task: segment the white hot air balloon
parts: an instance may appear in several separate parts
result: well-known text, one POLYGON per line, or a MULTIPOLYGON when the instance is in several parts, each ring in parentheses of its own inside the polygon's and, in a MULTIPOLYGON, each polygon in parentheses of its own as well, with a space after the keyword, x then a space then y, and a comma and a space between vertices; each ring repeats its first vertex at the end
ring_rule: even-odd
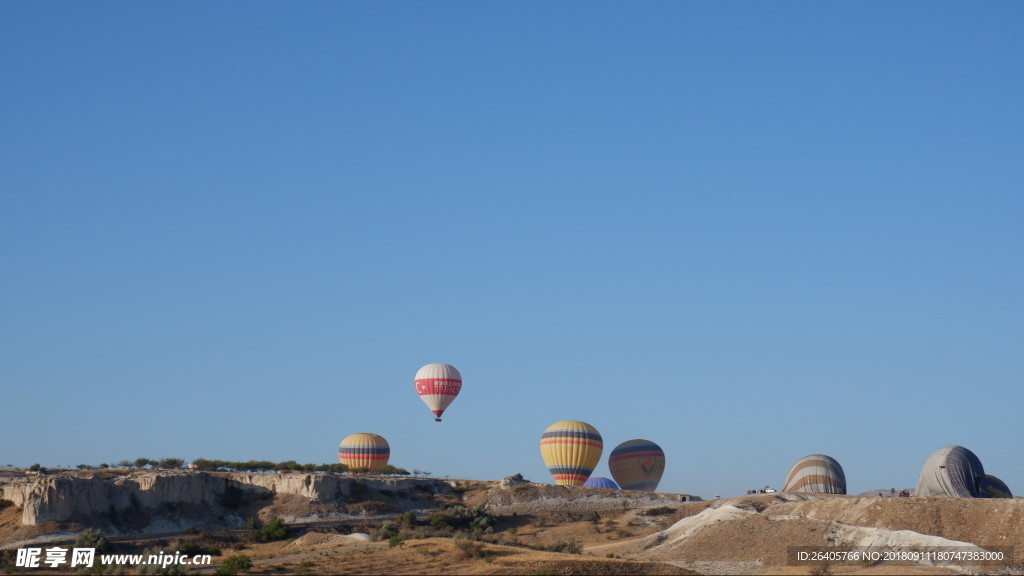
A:
POLYGON ((444 412, 459 393, 462 386, 462 376, 456 368, 448 364, 440 363, 432 363, 420 368, 415 377, 415 389, 420 397, 435 415, 435 421, 441 422, 441 417, 444 412))

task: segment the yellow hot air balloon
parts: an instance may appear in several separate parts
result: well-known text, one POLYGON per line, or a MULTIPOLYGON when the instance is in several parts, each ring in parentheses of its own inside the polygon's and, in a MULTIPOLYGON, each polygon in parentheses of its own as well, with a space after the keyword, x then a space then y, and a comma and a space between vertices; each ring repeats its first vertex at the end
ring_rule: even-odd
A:
POLYGON ((368 433, 357 433, 348 436, 341 441, 338 451, 339 462, 353 469, 367 469, 371 474, 387 465, 390 454, 390 448, 388 442, 382 437, 376 434, 368 433))
POLYGON ((592 426, 584 422, 567 420, 558 422, 548 427, 543 434, 540 443, 542 458, 558 485, 577 486, 584 485, 600 459, 603 448, 603 443, 600 433, 592 426))

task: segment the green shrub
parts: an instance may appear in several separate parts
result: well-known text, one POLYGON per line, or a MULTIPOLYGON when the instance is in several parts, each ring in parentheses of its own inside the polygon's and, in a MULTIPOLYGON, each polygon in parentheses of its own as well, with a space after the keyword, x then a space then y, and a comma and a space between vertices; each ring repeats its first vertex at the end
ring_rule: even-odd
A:
POLYGON ((406 539, 403 535, 398 534, 389 538, 389 548, 400 547, 404 547, 404 543, 406 539))
POLYGON ((252 560, 246 555, 234 555, 227 558, 214 572, 218 576, 233 576, 252 568, 252 560))
POLYGON ((492 532, 496 518, 487 512, 485 506, 482 504, 470 510, 460 505, 454 506, 442 512, 436 513, 430 517, 429 522, 432 527, 440 529, 449 528, 459 530, 466 530, 474 532, 492 532))
POLYGON ((399 530, 392 522, 385 522, 375 534, 374 539, 377 540, 387 540, 399 535, 399 530))
POLYGON ((266 542, 282 540, 287 538, 289 526, 281 519, 277 517, 273 517, 265 525, 257 517, 250 517, 246 519, 246 526, 250 538, 260 542, 266 542))
POLYGON ((109 551, 110 544, 101 532, 95 528, 87 528, 77 535, 75 541, 75 547, 80 548, 95 548, 97 554, 109 551))
POLYGON ((648 509, 643 512, 643 515, 649 516, 653 516, 666 515, 674 513, 675 509, 666 506, 657 507, 648 509))
POLYGON ((575 538, 571 538, 567 541, 558 540, 548 545, 545 549, 552 552, 578 554, 582 554, 582 546, 575 538))
POLYGON ((432 528, 442 529, 451 527, 449 516, 444 513, 440 512, 431 515, 429 519, 429 523, 432 528))
POLYGON ((461 551, 464 557, 468 558, 479 559, 483 557, 484 547, 483 543, 458 537, 454 539, 454 543, 457 549, 461 551))
POLYGON ((258 530, 255 535, 257 540, 264 542, 283 540, 287 538, 288 526, 283 520, 277 517, 274 517, 258 530))
POLYGON ((192 556, 199 555, 222 556, 222 551, 218 548, 193 542, 186 542, 179 545, 179 551, 184 555, 192 556))

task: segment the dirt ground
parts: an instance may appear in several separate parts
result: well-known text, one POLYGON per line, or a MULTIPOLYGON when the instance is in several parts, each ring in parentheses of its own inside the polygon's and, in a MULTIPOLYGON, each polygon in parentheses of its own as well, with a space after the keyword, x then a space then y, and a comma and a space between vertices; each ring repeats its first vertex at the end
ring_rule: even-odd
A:
MULTIPOLYGON (((387 541, 359 541, 335 534, 308 534, 288 544, 264 544, 245 551, 255 559, 254 573, 267 574, 781 574, 925 575, 948 574, 1024 574, 1019 559, 1002 566, 935 566, 886 563, 793 563, 787 553, 790 546, 813 546, 825 549, 837 534, 863 528, 901 536, 908 543, 923 535, 945 538, 957 544, 977 543, 1021 548, 1023 502, 1017 501, 934 499, 877 499, 857 497, 802 497, 762 495, 707 502, 682 503, 656 508, 623 508, 538 514, 536 504, 526 499, 515 515, 505 514, 474 557, 460 549, 453 538, 411 538, 392 548, 387 541), (683 539, 671 542, 679 533, 679 521, 734 508, 742 511, 691 526, 683 539), (578 542, 579 553, 559 553, 541 550, 556 542, 578 542)), ((487 495, 478 492, 469 500, 485 504, 487 495)))
MULTIPOLYGON (((385 522, 397 523, 398 501, 372 498, 346 505, 360 516, 346 521, 291 526, 287 540, 259 544, 237 529, 173 536, 176 540, 201 542, 223 550, 212 566, 191 572, 210 575, 231 554, 247 554, 255 564, 248 574, 524 574, 843 574, 874 575, 991 574, 1024 575, 1024 499, 891 498, 781 494, 752 495, 690 503, 684 495, 648 495, 634 492, 527 484, 502 488, 495 482, 476 482, 452 493, 438 494, 434 509, 417 509, 415 520, 401 525, 399 539, 373 539, 385 522), (934 565, 881 562, 794 563, 793 547, 828 550, 838 546, 870 546, 893 550, 942 546, 1000 548, 1009 551, 1009 560, 1000 565, 934 565), (490 517, 486 530, 433 526, 432 515, 457 507, 486 510, 490 517)), ((0 510, 0 542, 81 529, 81 525, 49 523, 33 526, 20 525, 20 511, 15 506, 0 510)), ((275 499, 253 513, 263 519, 283 511, 298 515, 311 505, 293 495, 275 499)), ((168 546, 172 538, 163 534, 162 539, 125 538, 117 545, 134 549, 168 546)), ((42 574, 46 571, 12 566, 12 551, 6 551, 0 572, 12 574, 42 574)), ((120 573, 136 573, 134 568, 123 568, 120 573)))
POLYGON ((535 551, 516 546, 483 544, 479 558, 473 558, 457 548, 452 538, 429 538, 406 541, 402 546, 390 547, 388 542, 366 542, 336 543, 297 549, 281 544, 268 544, 256 546, 246 552, 254 561, 253 574, 407 574, 448 575, 452 574, 485 575, 511 574, 520 575, 548 574, 649 575, 676 575, 697 574, 691 571, 663 563, 617 559, 598 558, 582 555, 535 551))

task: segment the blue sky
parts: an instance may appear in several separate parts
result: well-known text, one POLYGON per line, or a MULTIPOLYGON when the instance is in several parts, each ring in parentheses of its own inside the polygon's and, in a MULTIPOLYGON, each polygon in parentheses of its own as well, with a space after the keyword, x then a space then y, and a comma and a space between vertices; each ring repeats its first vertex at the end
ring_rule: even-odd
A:
POLYGON ((1024 493, 1018 422, 1024 372, 1024 308, 1023 43, 1021 3, 570 2, 296 3, 5 3, 0 4, 0 264, 0 380, 4 399, 1 464, 57 466, 152 457, 334 461, 337 443, 351 432, 374 431, 390 440, 393 464, 453 478, 496 479, 516 472, 550 483, 537 446, 543 429, 559 419, 583 419, 602 431, 606 455, 621 441, 642 437, 661 444, 669 462, 660 489, 712 497, 782 483, 790 465, 805 454, 826 452, 844 465, 851 490, 912 486, 928 453, 946 444, 964 444, 1012 488, 1024 493), (412 389, 415 370, 431 361, 454 364, 466 379, 462 393, 438 425, 412 389))

